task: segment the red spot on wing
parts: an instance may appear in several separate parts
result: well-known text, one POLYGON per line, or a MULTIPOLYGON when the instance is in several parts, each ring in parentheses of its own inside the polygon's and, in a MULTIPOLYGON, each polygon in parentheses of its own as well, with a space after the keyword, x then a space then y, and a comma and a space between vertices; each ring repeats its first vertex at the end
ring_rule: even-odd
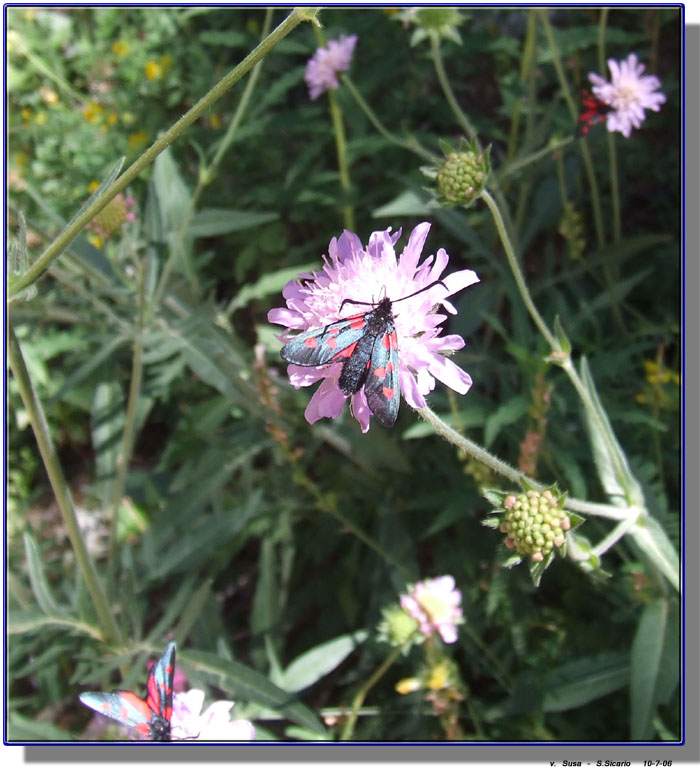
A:
POLYGON ((398 349, 398 343, 396 330, 395 329, 390 333, 386 333, 383 338, 383 344, 386 350, 398 349))
POLYGON ((345 359, 350 357, 355 349, 359 341, 356 341, 349 346, 343 349, 337 354, 333 358, 333 360, 345 359))
POLYGON ((394 370, 394 366, 393 362, 390 361, 387 365, 386 367, 386 371, 389 373, 393 371, 394 370))
POLYGON ((304 345, 308 348, 312 349, 316 347, 318 343, 317 338, 313 337, 304 341, 304 345))
POLYGON ((333 350, 337 348, 338 343, 337 342, 337 338, 334 336, 330 336, 326 342, 326 344, 329 348, 333 350))
POLYGON ((389 400, 393 399, 394 393, 394 388, 384 387, 382 390, 383 395, 389 400))
MULTIPOLYGON (((143 717, 149 723, 153 716, 153 712, 147 703, 135 694, 130 692, 120 692, 119 697, 129 706, 143 717)), ((125 708, 123 705, 119 712, 122 712, 125 708)))
POLYGON ((373 375, 380 379, 384 379, 386 375, 387 369, 388 368, 382 367, 377 367, 374 371, 373 375))
POLYGON ((359 329, 364 328, 365 324, 365 320, 364 315, 358 317, 350 323, 350 328, 355 329, 359 329))

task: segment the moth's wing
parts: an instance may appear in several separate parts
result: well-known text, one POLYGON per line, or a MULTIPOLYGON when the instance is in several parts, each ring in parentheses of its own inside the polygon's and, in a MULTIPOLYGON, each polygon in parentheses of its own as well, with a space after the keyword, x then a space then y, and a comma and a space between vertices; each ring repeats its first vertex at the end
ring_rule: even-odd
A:
POLYGON ((154 714, 147 702, 132 692, 128 691, 114 691, 110 692, 84 692, 79 697, 83 704, 104 715, 133 728, 141 734, 147 737, 150 733, 150 724, 154 714))
POLYGON ((343 360, 348 358, 355 344, 365 334, 367 325, 366 314, 361 314, 329 324, 325 327, 320 327, 305 331, 286 344, 279 353, 283 359, 290 363, 302 366, 315 366, 324 365, 336 360, 343 360))
POLYGON ((378 336, 374 344, 364 389, 365 396, 370 410, 383 425, 390 427, 396 422, 400 401, 399 370, 399 362, 397 336, 394 325, 390 324, 384 334, 378 336))
POLYGON ((175 642, 170 642, 166 647, 160 659, 151 669, 147 684, 147 702, 153 713, 161 716, 170 722, 172 715, 173 687, 176 653, 176 646, 175 642))

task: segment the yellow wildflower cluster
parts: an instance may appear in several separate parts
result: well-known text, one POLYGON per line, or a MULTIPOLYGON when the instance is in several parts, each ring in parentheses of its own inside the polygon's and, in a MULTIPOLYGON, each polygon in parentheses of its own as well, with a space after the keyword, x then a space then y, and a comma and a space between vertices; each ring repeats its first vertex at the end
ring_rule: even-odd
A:
POLYGON ((148 60, 144 69, 146 78, 153 81, 162 79, 170 68, 172 64, 172 60, 170 56, 166 54, 158 60, 148 60))

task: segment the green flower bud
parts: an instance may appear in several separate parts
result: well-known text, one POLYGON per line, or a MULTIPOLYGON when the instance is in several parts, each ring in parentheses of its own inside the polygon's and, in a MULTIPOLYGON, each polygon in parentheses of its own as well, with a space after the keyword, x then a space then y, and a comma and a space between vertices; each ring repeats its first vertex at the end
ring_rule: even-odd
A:
POLYGON ((437 173, 437 184, 439 193, 448 204, 470 204, 481 194, 486 176, 488 172, 488 163, 483 154, 479 154, 472 150, 465 152, 453 152, 448 155, 443 166, 437 173))
POLYGON ((378 639, 387 642, 394 647, 409 647, 413 641, 418 639, 416 635, 419 628, 419 622, 401 607, 395 604, 385 608, 382 611, 383 618, 377 627, 378 639))
POLYGON ((565 514, 551 490, 541 492, 531 490, 517 495, 508 493, 503 500, 504 515, 498 529, 505 534, 505 545, 523 555, 529 555, 532 562, 542 562, 554 548, 560 548, 565 542, 565 532, 571 528, 569 517, 565 514))

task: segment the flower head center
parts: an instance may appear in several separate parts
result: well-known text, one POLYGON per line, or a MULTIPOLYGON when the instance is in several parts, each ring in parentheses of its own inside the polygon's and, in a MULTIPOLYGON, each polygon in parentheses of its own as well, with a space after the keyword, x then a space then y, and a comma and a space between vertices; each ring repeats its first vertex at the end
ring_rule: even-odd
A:
POLYGON ((622 84, 617 87, 614 101, 616 110, 628 108, 639 100, 639 96, 638 89, 635 84, 629 83, 622 84))
POLYGON ((450 604, 441 597, 432 594, 419 597, 419 603, 432 623, 438 623, 446 618, 450 615, 451 608, 450 604))

